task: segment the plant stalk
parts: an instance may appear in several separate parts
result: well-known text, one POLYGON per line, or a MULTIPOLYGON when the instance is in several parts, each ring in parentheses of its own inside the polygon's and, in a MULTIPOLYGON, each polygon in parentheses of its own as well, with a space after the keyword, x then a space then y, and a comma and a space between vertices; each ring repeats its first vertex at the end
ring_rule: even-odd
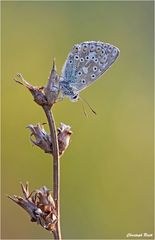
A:
POLYGON ((57 216, 58 220, 56 224, 56 231, 53 232, 54 238, 55 239, 59 240, 63 239, 61 237, 60 218, 60 165, 59 148, 58 143, 57 132, 54 117, 52 112, 48 106, 44 104, 43 109, 46 115, 48 121, 50 132, 51 137, 53 146, 53 196, 55 203, 57 212, 57 216))

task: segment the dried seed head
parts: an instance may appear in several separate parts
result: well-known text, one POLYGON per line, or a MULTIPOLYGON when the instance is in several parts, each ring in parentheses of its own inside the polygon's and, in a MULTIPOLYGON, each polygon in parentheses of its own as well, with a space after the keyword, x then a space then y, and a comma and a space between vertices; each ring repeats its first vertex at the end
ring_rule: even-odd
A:
POLYGON ((28 182, 25 187, 22 183, 21 185, 24 196, 24 198, 14 195, 13 197, 9 196, 8 196, 12 201, 16 203, 24 209, 26 210, 30 217, 32 222, 35 222, 41 225, 41 226, 49 231, 55 231, 55 225, 57 222, 57 214, 54 200, 53 199, 50 192, 45 186, 37 190, 32 191, 29 195, 28 182))
POLYGON ((52 153, 52 144, 50 135, 46 133, 45 129, 44 128, 42 123, 42 125, 38 123, 37 125, 33 125, 31 124, 27 126, 28 130, 29 128, 31 132, 30 139, 33 144, 38 146, 39 147, 43 150, 44 150, 45 153, 52 153), (34 139, 32 138, 33 136, 34 138, 34 139))
MULTIPOLYGON (((33 144, 41 148, 45 153, 49 153, 53 154, 52 144, 52 140, 50 135, 47 133, 46 132, 43 125, 39 124, 33 125, 31 124, 26 128, 30 129, 31 132, 30 139, 33 144)), ((72 133, 71 128, 70 126, 66 125, 63 123, 61 123, 59 128, 57 129, 58 131, 58 140, 59 150, 59 154, 62 155, 69 145, 70 143, 70 138, 72 133)))
POLYGON ((58 75, 56 71, 56 69, 55 58, 53 61, 53 67, 50 74, 47 85, 44 88, 44 92, 48 102, 48 105, 51 106, 55 103, 58 98, 60 88, 59 85, 59 80, 60 80, 58 75))
POLYGON ((21 73, 19 73, 16 75, 19 79, 20 80, 15 79, 16 82, 26 87, 31 93, 33 97, 35 102, 39 105, 44 106, 44 105, 48 105, 48 104, 45 94, 43 92, 43 87, 40 87, 34 86, 27 82, 24 78, 21 73))
POLYGON ((59 149, 59 153, 61 156, 68 147, 70 143, 70 139, 72 132, 70 129, 72 128, 68 125, 63 124, 65 123, 61 123, 59 128, 58 129, 58 139, 59 149))
POLYGON ((19 73, 15 76, 19 79, 14 79, 16 82, 24 86, 30 91, 34 98, 34 101, 39 105, 44 106, 48 106, 49 110, 58 98, 59 92, 60 91, 59 80, 60 79, 56 71, 55 59, 53 62, 53 67, 50 74, 48 81, 45 87, 42 87, 34 86, 27 82, 24 78, 21 73, 19 73))

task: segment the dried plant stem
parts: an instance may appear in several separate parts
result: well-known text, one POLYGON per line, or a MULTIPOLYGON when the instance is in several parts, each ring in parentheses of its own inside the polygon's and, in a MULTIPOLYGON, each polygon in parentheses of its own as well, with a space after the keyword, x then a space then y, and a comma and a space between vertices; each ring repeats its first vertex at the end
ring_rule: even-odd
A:
POLYGON ((56 230, 57 231, 53 232, 54 236, 54 239, 59 239, 59 240, 63 239, 61 237, 60 218, 60 164, 59 149, 57 135, 56 127, 54 117, 52 112, 48 106, 46 104, 43 108, 47 118, 49 126, 51 136, 53 145, 53 199, 54 197, 56 207, 58 220, 56 224, 56 230))

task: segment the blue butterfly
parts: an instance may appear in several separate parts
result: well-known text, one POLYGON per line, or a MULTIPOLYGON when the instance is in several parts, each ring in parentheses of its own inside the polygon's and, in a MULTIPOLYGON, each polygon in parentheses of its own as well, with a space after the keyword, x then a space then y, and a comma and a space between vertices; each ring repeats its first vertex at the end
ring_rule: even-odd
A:
POLYGON ((115 61, 119 55, 120 51, 118 48, 110 44, 97 41, 89 41, 87 42, 83 42, 79 44, 74 45, 70 53, 69 54, 67 59, 62 70, 62 74, 60 80, 60 91, 63 97, 65 96, 69 97, 71 101, 77 101, 79 97, 79 92, 85 89, 99 78, 115 61))

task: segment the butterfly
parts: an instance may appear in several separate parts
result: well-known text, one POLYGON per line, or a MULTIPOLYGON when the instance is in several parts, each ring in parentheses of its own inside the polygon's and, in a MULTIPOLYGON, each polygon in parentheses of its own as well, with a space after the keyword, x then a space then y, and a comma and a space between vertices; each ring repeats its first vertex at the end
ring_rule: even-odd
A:
POLYGON ((106 70, 110 68, 110 67, 115 61, 119 55, 120 51, 118 48, 108 43, 97 41, 87 41, 74 45, 71 51, 68 56, 63 68, 59 84, 60 90, 62 97, 66 96, 70 98, 71 101, 77 101, 79 98, 79 93, 93 83, 100 77, 101 77, 106 70))

